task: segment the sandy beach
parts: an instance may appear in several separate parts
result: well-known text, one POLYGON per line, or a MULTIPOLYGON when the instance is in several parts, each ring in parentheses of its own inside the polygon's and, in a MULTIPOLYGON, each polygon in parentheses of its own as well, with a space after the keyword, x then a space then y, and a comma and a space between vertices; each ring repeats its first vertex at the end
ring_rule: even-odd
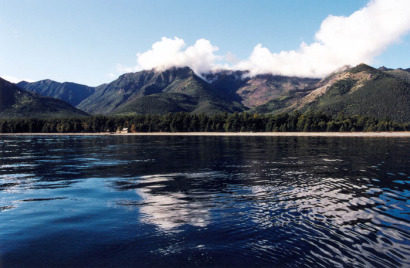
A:
POLYGON ((410 138, 410 132, 153 132, 151 133, 128 133, 124 134, 114 133, 0 133, 0 136, 54 136, 58 135, 65 136, 95 136, 99 135, 118 136, 269 136, 276 137, 274 136, 303 137, 395 137, 410 138))

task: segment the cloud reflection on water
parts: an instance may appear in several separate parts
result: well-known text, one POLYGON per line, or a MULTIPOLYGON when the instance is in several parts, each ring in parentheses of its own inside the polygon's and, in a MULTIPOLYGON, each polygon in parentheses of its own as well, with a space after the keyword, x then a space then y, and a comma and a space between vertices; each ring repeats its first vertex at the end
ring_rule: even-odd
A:
MULTIPOLYGON (((190 183, 197 178, 209 176, 207 173, 189 173, 185 174, 177 174, 155 175, 144 176, 140 177, 136 180, 123 181, 119 183, 122 189, 129 189, 136 188, 135 192, 140 199, 137 204, 139 211, 142 215, 140 220, 144 223, 155 225, 163 230, 172 230, 186 224, 198 227, 205 227, 211 222, 210 207, 209 203, 205 202, 201 193, 189 192, 180 191, 185 188, 180 184, 185 183, 190 183), (177 186, 182 188, 175 188, 177 186)), ((128 206, 136 203, 134 202, 117 202, 118 205, 128 206)))

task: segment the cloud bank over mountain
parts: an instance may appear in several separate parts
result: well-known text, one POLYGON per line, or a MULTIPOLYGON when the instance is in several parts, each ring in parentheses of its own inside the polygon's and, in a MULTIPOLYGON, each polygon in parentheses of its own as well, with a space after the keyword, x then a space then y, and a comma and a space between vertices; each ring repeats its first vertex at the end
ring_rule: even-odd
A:
POLYGON ((192 46, 190 46, 183 50, 186 45, 182 39, 176 37, 173 39, 163 37, 161 41, 157 42, 152 45, 152 49, 146 52, 137 54, 138 60, 138 67, 141 69, 151 69, 156 67, 160 69, 167 69, 174 66, 180 67, 189 66, 197 73, 207 72, 214 68, 216 61, 221 58, 214 53, 219 50, 217 47, 212 45, 210 41, 204 39, 200 39, 192 46))
POLYGON ((187 47, 183 39, 176 37, 172 39, 164 37, 159 41, 153 44, 151 49, 145 52, 137 54, 137 66, 132 68, 118 68, 123 71, 139 70, 156 68, 161 70, 173 67, 189 66, 198 74, 205 73, 218 69, 249 70, 251 75, 268 73, 292 76, 322 77, 344 65, 356 65, 363 62, 370 64, 374 58, 380 54, 390 45, 400 41, 400 37, 410 32, 410 17, 407 13, 410 9, 410 0, 372 0, 366 6, 347 17, 329 15, 322 23, 315 35, 315 42, 310 44, 302 43, 298 50, 283 51, 276 53, 261 44, 255 46, 248 59, 240 60, 235 64, 229 63, 232 55, 217 55, 218 47, 211 44, 210 40, 202 39, 197 40, 195 44, 187 47))

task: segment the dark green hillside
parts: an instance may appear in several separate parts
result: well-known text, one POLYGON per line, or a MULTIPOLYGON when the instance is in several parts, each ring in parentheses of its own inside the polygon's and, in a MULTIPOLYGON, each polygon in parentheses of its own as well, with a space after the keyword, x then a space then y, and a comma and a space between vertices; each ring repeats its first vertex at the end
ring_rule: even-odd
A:
POLYGON ((250 77, 247 77, 248 72, 242 71, 233 71, 219 70, 221 71, 212 72, 207 74, 203 74, 204 78, 213 86, 217 89, 220 96, 228 100, 233 100, 239 102, 244 101, 237 93, 238 90, 246 85, 246 84, 250 79, 250 77))
POLYGON ((213 101, 204 99, 200 101, 196 98, 185 94, 177 93, 164 93, 162 94, 155 94, 141 97, 123 106, 116 110, 116 114, 161 114, 181 112, 212 114, 223 112, 228 112, 241 111, 242 109, 241 105, 235 106, 231 104, 226 105, 226 103, 216 100, 213 101))
POLYGON ((118 109, 115 113, 130 114, 160 114, 173 113, 182 111, 186 112, 194 110, 197 103, 187 96, 187 95, 175 93, 170 93, 166 94, 156 94, 145 96, 140 97, 118 109))
POLYGON ((81 116, 87 115, 87 114, 73 107, 67 103, 61 100, 41 96, 21 89, 14 84, 0 78, 0 118, 22 118, 45 117, 58 117, 81 116))
POLYGON ((319 110, 331 115, 335 115, 339 113, 343 113, 347 115, 353 115, 357 114, 364 115, 380 119, 389 119, 399 122, 410 122, 410 84, 404 80, 386 72, 381 71, 364 64, 362 64, 348 70, 343 79, 338 80, 330 86, 326 93, 317 98, 313 101, 303 106, 302 111, 311 110, 319 110))
POLYGON ((7 82, 7 81, 0 78, 0 113, 2 113, 7 110, 12 108, 13 104, 17 103, 16 102, 17 96, 15 95, 19 95, 21 94, 20 90, 16 89, 14 85, 14 84, 7 82))
POLYGON ((61 83, 50 80, 49 79, 31 83, 23 81, 17 84, 20 88, 37 93, 42 96, 46 96, 63 100, 73 106, 77 105, 86 98, 90 96, 95 90, 94 88, 79 84, 68 82, 61 83))
POLYGON ((409 69, 405 70, 401 69, 397 69, 393 70, 386 71, 386 73, 387 73, 403 80, 410 83, 410 71, 409 69))
POLYGON ((199 111, 204 113, 227 112, 241 111, 245 108, 239 103, 228 101, 220 96, 217 90, 212 86, 199 77, 189 68, 172 68, 162 72, 158 72, 154 70, 141 72, 124 74, 111 83, 98 87, 95 93, 83 101, 78 107, 90 113, 95 114, 135 113, 140 114, 154 113, 159 114, 170 112, 182 111, 195 113, 199 111))

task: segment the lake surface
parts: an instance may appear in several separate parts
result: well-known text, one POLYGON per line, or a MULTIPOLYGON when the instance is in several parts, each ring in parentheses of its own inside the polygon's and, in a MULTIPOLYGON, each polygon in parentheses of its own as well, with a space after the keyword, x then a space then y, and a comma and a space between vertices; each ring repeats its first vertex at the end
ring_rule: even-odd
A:
POLYGON ((197 266, 230 267, 272 266, 277 267, 410 267, 410 138, 392 138, 260 137, 106 136, 0 136, 0 267, 193 267, 197 266))

